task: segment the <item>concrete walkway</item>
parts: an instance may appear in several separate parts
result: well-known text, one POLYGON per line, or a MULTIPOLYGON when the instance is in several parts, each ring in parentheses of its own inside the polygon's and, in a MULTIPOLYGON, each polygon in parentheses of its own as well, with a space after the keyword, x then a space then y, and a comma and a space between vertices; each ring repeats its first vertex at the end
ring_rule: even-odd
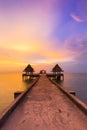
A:
POLYGON ((36 84, 32 89, 31 92, 27 93, 27 94, 21 102, 16 108, 5 123, 0 130, 87 130, 87 116, 79 110, 69 98, 65 95, 53 84, 49 81, 45 75, 42 75, 38 82, 36 84))

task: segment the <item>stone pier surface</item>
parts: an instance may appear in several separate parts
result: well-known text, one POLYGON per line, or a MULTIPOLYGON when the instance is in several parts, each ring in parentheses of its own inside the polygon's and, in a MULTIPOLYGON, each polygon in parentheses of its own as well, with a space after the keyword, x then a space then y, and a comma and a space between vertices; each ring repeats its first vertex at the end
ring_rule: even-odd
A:
POLYGON ((26 94, 26 95, 15 109, 7 119, 6 121, 0 129, 1 130, 87 130, 87 117, 72 101, 63 93, 58 89, 56 85, 52 84, 49 80, 45 75, 42 75, 39 80, 36 84, 32 89, 31 91, 26 94))

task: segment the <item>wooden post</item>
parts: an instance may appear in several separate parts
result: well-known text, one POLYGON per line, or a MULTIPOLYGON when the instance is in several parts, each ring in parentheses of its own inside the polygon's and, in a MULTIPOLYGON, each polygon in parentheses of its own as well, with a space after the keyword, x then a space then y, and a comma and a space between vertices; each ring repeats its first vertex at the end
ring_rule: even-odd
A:
POLYGON ((18 97, 22 92, 23 94, 23 91, 17 91, 15 92, 14 93, 14 99, 18 97))
POLYGON ((75 91, 69 90, 69 93, 75 96, 76 95, 75 91))

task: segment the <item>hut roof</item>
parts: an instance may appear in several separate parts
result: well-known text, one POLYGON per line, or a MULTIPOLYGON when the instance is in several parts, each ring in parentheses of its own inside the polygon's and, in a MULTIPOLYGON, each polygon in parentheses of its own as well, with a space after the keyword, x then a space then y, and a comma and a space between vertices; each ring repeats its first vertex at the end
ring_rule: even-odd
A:
POLYGON ((31 66, 30 63, 24 70, 23 72, 34 72, 34 70, 31 66))
POLYGON ((57 63, 52 70, 52 72, 63 72, 63 71, 59 65, 57 63))

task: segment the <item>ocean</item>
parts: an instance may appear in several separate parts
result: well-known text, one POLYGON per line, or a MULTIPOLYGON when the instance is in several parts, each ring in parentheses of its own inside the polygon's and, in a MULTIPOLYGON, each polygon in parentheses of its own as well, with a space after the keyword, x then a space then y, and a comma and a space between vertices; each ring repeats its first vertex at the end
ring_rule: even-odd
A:
POLYGON ((9 73, 7 74, 0 74, 0 114, 9 104, 10 106, 10 104, 14 99, 14 92, 19 91, 24 91, 29 87, 29 83, 28 82, 24 82, 22 79, 22 74, 20 73, 9 73))
POLYGON ((76 97, 77 97, 82 101, 87 104, 87 74, 85 73, 67 73, 65 74, 64 75, 64 82, 61 83, 62 86, 66 88, 64 89, 72 90, 76 92, 76 97))
MULTIPOLYGON (((19 91, 24 91, 29 87, 30 83, 24 82, 22 79, 22 74, 20 73, 10 73, 8 74, 0 74, 0 114, 14 99, 14 92, 19 91)), ((87 74, 81 74, 77 73, 79 74, 69 73, 65 73, 64 76, 64 80, 65 81, 61 82, 61 85, 67 89, 72 90, 76 92, 76 96, 85 103, 87 104, 87 74)))

